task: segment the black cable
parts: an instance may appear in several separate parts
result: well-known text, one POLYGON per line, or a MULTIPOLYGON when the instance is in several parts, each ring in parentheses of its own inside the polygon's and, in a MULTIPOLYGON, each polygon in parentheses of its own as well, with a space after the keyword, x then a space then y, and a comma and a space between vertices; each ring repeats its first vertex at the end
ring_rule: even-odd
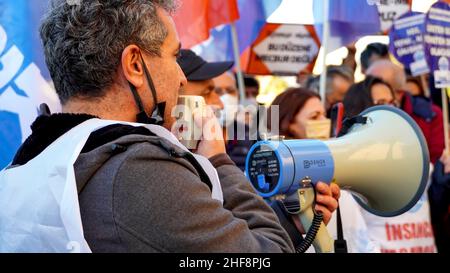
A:
POLYGON ((321 212, 315 212, 314 210, 314 217, 311 226, 308 231, 304 239, 299 246, 296 247, 296 253, 304 253, 312 244, 316 236, 322 222, 323 218, 323 216, 321 212))
POLYGON ((322 212, 319 212, 315 210, 315 202, 317 193, 315 188, 313 187, 312 187, 314 194, 314 200, 312 206, 312 208, 314 215, 311 225, 304 239, 300 244, 300 245, 296 247, 296 253, 304 253, 312 244, 317 235, 323 220, 323 216, 322 212))
POLYGON ((348 253, 348 250, 346 241, 343 234, 343 228, 342 224, 340 208, 339 204, 338 203, 337 214, 336 212, 337 220, 336 218, 337 234, 337 240, 334 241, 334 245, 335 253, 348 253))

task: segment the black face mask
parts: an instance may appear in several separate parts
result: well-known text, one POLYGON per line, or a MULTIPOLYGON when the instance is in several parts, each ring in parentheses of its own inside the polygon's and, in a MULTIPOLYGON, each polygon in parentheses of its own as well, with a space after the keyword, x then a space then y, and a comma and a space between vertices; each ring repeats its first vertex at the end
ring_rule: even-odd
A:
POLYGON ((164 115, 166 104, 166 102, 162 102, 158 103, 156 91, 155 87, 149 72, 143 58, 141 54, 141 58, 143 66, 144 72, 146 76, 150 89, 152 93, 154 104, 155 105, 151 115, 151 117, 149 117, 143 106, 142 101, 135 87, 130 83, 129 83, 131 91, 134 97, 136 103, 138 107, 139 113, 135 116, 138 123, 148 124, 163 125, 164 121, 164 115))

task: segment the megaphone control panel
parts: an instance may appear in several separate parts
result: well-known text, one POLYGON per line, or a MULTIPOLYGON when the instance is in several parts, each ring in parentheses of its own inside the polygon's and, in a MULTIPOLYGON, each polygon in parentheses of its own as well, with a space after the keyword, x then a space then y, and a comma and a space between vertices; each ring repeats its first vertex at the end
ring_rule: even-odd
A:
POLYGON ((248 169, 249 178, 253 185, 260 193, 264 193, 266 194, 271 192, 275 189, 278 184, 280 177, 280 162, 277 155, 275 150, 271 149, 271 146, 267 145, 260 145, 259 147, 253 150, 250 161, 248 169))

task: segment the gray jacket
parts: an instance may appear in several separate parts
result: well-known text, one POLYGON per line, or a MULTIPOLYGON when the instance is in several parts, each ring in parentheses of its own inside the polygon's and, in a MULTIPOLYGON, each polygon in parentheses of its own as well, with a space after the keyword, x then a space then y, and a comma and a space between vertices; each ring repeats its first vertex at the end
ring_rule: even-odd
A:
POLYGON ((218 171, 224 197, 224 204, 211 198, 211 192, 207 184, 202 181, 192 164, 185 159, 173 157, 158 143, 160 139, 155 136, 128 135, 89 152, 81 154, 75 164, 75 169, 81 214, 85 237, 93 252, 293 252, 294 248, 288 235, 280 224, 276 215, 263 199, 256 194, 240 169, 235 166, 224 153, 210 160, 218 171))

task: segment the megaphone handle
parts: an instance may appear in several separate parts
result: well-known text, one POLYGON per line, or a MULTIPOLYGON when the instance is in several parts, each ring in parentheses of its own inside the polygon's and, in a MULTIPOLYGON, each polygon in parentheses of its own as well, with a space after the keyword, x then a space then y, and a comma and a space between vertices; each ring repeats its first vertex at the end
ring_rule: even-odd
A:
MULTIPOLYGON (((306 188, 304 189, 300 189, 298 192, 300 204, 300 220, 305 230, 309 230, 313 224, 314 216, 314 212, 312 206, 314 204, 314 200, 315 196, 313 188, 306 188)), ((333 244, 333 240, 330 235, 326 227, 322 221, 318 230, 317 234, 313 242, 313 245, 317 253, 331 253, 334 249, 333 244)))

